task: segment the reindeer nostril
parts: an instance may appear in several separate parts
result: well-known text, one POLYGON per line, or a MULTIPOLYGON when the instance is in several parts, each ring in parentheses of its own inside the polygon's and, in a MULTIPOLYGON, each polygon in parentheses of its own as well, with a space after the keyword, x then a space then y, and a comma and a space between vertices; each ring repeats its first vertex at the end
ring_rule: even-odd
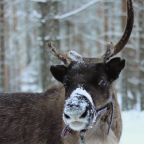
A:
POLYGON ((87 115, 87 108, 84 113, 79 117, 81 118, 85 118, 87 115))
POLYGON ((64 117, 68 119, 70 119, 70 115, 69 117, 68 115, 64 113, 64 117))

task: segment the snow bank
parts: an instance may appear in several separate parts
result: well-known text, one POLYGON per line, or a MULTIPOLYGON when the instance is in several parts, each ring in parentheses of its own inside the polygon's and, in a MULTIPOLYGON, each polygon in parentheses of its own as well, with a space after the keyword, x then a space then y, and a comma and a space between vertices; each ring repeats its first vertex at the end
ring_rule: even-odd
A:
POLYGON ((124 112, 122 113, 123 125, 123 130, 122 134, 121 143, 119 144, 143 144, 144 142, 144 112, 132 111, 127 111, 129 112, 124 112))

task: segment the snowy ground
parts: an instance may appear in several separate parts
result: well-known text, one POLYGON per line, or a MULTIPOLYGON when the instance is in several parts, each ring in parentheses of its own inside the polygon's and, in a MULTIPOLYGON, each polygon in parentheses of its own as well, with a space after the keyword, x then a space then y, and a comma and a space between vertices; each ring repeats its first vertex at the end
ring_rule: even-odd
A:
POLYGON ((122 113, 123 123, 123 131, 122 135, 121 142, 120 144, 144 144, 144 112, 130 111, 128 112, 124 112, 122 113))

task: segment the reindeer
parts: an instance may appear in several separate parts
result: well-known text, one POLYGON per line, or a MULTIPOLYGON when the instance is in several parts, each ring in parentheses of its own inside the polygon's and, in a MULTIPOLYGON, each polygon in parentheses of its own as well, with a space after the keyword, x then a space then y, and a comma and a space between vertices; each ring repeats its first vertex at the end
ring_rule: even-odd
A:
POLYGON ((128 14, 127 19, 127 24, 123 35, 119 42, 115 45, 109 44, 105 53, 101 58, 86 58, 71 50, 67 55, 58 53, 51 45, 49 45, 56 56, 65 63, 62 65, 51 66, 50 70, 55 79, 62 83, 62 85, 53 87, 42 93, 0 93, 0 144, 80 144, 118 144, 121 136, 122 128, 122 123, 120 110, 114 88, 114 82, 118 77, 125 65, 125 61, 119 57, 112 58, 113 56, 120 52, 126 44, 130 36, 132 30, 134 18, 132 0, 127 0, 127 10, 128 14))

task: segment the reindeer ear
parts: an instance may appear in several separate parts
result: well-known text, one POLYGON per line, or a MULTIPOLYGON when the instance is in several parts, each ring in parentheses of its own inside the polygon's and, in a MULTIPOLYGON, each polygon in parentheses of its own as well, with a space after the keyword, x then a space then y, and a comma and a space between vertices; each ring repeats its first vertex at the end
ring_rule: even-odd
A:
POLYGON ((110 60, 110 61, 106 63, 106 71, 108 75, 109 80, 116 80, 118 78, 121 71, 124 67, 125 65, 125 60, 120 59, 122 58, 117 57, 110 60))
POLYGON ((67 68, 63 65, 55 65, 57 66, 52 66, 51 65, 50 70, 55 79, 61 82, 63 82, 65 74, 66 74, 67 70, 67 68))

